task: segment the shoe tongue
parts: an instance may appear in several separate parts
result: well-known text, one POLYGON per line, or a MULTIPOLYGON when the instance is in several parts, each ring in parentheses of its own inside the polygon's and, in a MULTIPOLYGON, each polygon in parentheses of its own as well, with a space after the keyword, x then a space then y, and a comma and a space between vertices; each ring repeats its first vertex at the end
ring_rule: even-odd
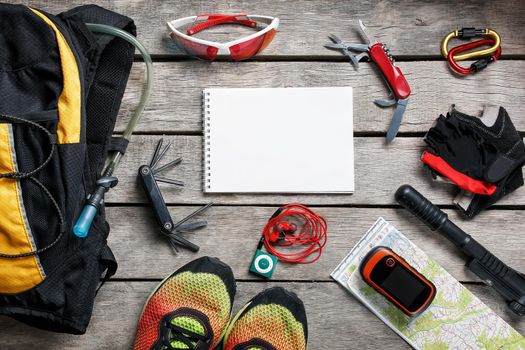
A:
MULTIPOLYGON (((197 318, 190 316, 186 315, 184 316, 177 316, 172 319, 171 322, 172 325, 179 327, 188 331, 194 333, 204 336, 206 332, 205 333, 205 328, 203 324, 197 318)), ((188 346, 182 342, 177 340, 171 342, 172 347, 178 349, 188 349, 188 346)))

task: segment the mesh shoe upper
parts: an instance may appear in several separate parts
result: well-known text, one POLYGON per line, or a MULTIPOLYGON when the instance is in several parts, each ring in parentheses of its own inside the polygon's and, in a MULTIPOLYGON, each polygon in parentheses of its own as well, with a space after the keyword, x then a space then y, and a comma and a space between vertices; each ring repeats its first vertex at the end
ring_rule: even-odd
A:
POLYGON ((293 293, 279 287, 275 287, 263 291, 250 301, 237 315, 228 328, 224 339, 223 350, 302 350, 306 349, 307 337, 307 326, 306 313, 302 301, 293 293))
POLYGON ((139 321, 134 350, 159 349, 210 349, 217 345, 221 339, 230 317, 233 300, 236 288, 233 273, 227 265, 214 258, 204 257, 193 261, 179 269, 160 284, 150 297, 145 306, 139 321))

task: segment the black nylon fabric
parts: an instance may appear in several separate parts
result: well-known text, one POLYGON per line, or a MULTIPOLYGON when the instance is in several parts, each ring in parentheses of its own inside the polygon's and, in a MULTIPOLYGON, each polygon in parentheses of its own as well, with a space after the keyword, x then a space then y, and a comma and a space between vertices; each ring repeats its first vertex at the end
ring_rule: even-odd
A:
MULTIPOLYGON (((112 134, 133 61, 134 48, 124 40, 107 35, 93 34, 80 25, 77 31, 81 33, 80 37, 90 45, 97 45, 101 50, 88 49, 86 53, 92 63, 92 67, 97 66, 89 71, 87 78, 91 83, 87 98, 87 124, 86 128, 88 143, 88 154, 89 170, 87 176, 89 180, 98 178, 102 169, 104 160, 107 154, 108 140, 112 134), (112 101, 112 103, 99 103, 105 100, 112 101)), ((136 27, 131 19, 94 5, 88 5, 75 8, 60 15, 63 19, 72 19, 74 23, 97 23, 114 26, 125 30, 136 36, 136 27)), ((88 185, 89 192, 94 188, 95 184, 91 181, 88 185)))
MULTIPOLYGON (((45 247, 55 240, 60 231, 60 223, 56 214, 52 211, 49 198, 42 190, 31 181, 27 180, 20 180, 24 205, 34 241, 37 247, 45 247)), ((34 169, 45 160, 50 151, 50 145, 45 134, 41 131, 22 124, 13 125, 14 140, 19 171, 28 172, 34 169)), ((66 195, 73 196, 73 201, 78 202, 78 187, 74 190, 75 196, 65 189, 61 164, 70 164, 71 160, 75 161, 74 166, 78 170, 82 169, 82 157, 61 157, 55 155, 47 165, 33 176, 39 181, 45 185, 59 205, 62 212, 65 212, 67 204, 66 195)), ((39 260, 45 272, 53 270, 63 257, 58 254, 40 254, 39 260)), ((56 248, 63 251, 68 244, 74 246, 77 240, 67 237, 59 242, 56 248)), ((56 129, 56 120, 47 122, 39 123, 50 131, 56 129)))
POLYGON ((108 144, 108 151, 117 151, 120 153, 125 154, 130 141, 122 137, 112 137, 109 143, 108 144))
POLYGON ((39 111, 56 109, 58 97, 62 88, 62 79, 59 56, 54 34, 50 28, 43 25, 42 20, 23 5, 14 5, 0 4, 0 45, 2 49, 0 55, 0 69, 2 73, 0 81, 0 87, 2 91, 0 95, 0 103, 2 114, 23 114, 33 111, 39 111), (35 82, 34 77, 46 77, 40 81, 35 82), (18 74, 22 69, 25 74, 18 74))
POLYGON ((473 200, 467 209, 463 211, 466 216, 472 217, 496 202, 504 196, 523 185, 522 167, 525 162, 525 146, 519 134, 516 130, 506 110, 500 106, 496 122, 491 126, 486 126, 479 118, 467 115, 454 109, 445 117, 441 115, 425 137, 427 145, 427 151, 442 158, 454 169, 476 180, 488 182, 497 186, 496 192, 490 196, 476 194, 473 200))
POLYGON ((14 295, 0 295, 1 313, 32 326, 46 330, 76 334, 84 334, 91 317, 96 290, 100 278, 104 272, 105 267, 99 263, 99 257, 105 244, 105 236, 110 227, 99 220, 92 227, 89 234, 83 243, 81 248, 71 251, 58 250, 53 248, 50 252, 60 255, 64 258, 40 285, 29 291, 14 295))
MULTIPOLYGON (((62 73, 60 57, 54 31, 41 18, 25 6, 17 5, 0 4, 0 41, 5 47, 0 55, 1 68, 0 75, 0 113, 4 115, 13 115, 24 120, 35 122, 50 133, 56 135, 58 116, 57 106, 59 97, 62 91, 62 73)), ((20 179, 19 184, 21 189, 24 206, 33 241, 36 247, 45 247, 57 238, 61 230, 58 218, 52 207, 49 196, 30 179, 20 179)), ((58 204, 62 213, 70 206, 79 203, 78 188, 81 182, 78 176, 75 189, 64 187, 65 179, 62 169, 64 163, 74 167, 77 173, 81 171, 84 163, 83 152, 73 156, 56 152, 46 165, 32 176, 46 187, 58 204)), ((51 148, 48 134, 37 128, 19 122, 12 124, 13 138, 15 146, 17 168, 20 173, 28 173, 39 167, 50 156, 51 148)), ((44 271, 52 271, 63 257, 57 254, 43 254, 38 257, 44 271)), ((63 239, 57 245, 57 249, 63 249, 72 239, 63 239)), ((81 143, 70 147, 82 148, 81 143)), ((57 26, 63 25, 57 21, 57 26)), ((74 46, 73 42, 69 41, 70 45, 74 46)))
MULTIPOLYGON (((103 166, 134 56, 134 47, 122 40, 105 35, 95 35, 88 30, 84 23, 99 23, 111 25, 135 34, 135 26, 131 19, 94 5, 75 8, 57 16, 44 13, 55 24, 66 39, 74 54, 80 71, 82 90, 82 117, 80 143, 56 144, 52 159, 33 176, 44 185, 60 208, 65 220, 65 234, 51 249, 37 255, 46 277, 43 282, 31 289, 15 294, 0 294, 0 313, 39 328, 59 332, 83 334, 88 326, 98 285, 102 277, 106 279, 115 273, 117 265, 106 240, 110 230, 102 207, 85 239, 76 237, 72 232, 72 228, 85 202, 86 195, 92 191, 103 166)), ((12 115, 38 123, 52 134, 56 134, 57 122, 57 102, 62 90, 62 72, 54 31, 26 7, 21 5, 0 4, 0 44, 4 50, 0 54, 0 114, 12 115)), ((24 207, 37 249, 47 246, 57 237, 61 229, 57 215, 44 191, 29 180, 20 179, 24 207)), ((41 131, 21 123, 12 123, 18 171, 29 171, 38 167, 50 153, 49 137, 41 131)))

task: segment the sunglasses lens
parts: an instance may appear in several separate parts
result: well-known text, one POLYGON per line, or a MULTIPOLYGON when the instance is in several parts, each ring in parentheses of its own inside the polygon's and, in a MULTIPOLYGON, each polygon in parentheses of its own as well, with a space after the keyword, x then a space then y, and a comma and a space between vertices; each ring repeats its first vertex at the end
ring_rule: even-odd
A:
POLYGON ((263 35, 261 35, 250 40, 231 46, 230 49, 231 56, 234 60, 239 61, 248 59, 252 57, 259 52, 266 48, 273 39, 276 33, 274 28, 263 35))
POLYGON ((218 48, 211 46, 199 43, 194 42, 186 39, 173 32, 170 35, 178 49, 190 56, 205 60, 213 60, 217 57, 218 48))
POLYGON ((277 30, 273 29, 271 30, 265 34, 263 42, 260 49, 259 48, 259 52, 265 49, 270 43, 273 39, 276 33, 276 31, 277 30))

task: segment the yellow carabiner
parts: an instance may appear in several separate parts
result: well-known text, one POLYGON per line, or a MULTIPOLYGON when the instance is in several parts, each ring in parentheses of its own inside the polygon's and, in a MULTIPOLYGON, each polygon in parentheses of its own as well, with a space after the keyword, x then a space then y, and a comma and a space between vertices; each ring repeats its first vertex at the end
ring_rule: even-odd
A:
POLYGON ((487 36, 493 39, 496 42, 489 48, 462 54, 458 54, 453 57, 455 61, 459 61, 481 57, 489 55, 493 53, 500 47, 501 41, 500 37, 498 33, 488 28, 481 29, 469 28, 462 28, 461 30, 457 30, 450 33, 446 35, 441 44, 441 53, 445 59, 448 57, 448 44, 451 39, 456 38, 460 38, 465 39, 472 38, 478 36, 487 36))

